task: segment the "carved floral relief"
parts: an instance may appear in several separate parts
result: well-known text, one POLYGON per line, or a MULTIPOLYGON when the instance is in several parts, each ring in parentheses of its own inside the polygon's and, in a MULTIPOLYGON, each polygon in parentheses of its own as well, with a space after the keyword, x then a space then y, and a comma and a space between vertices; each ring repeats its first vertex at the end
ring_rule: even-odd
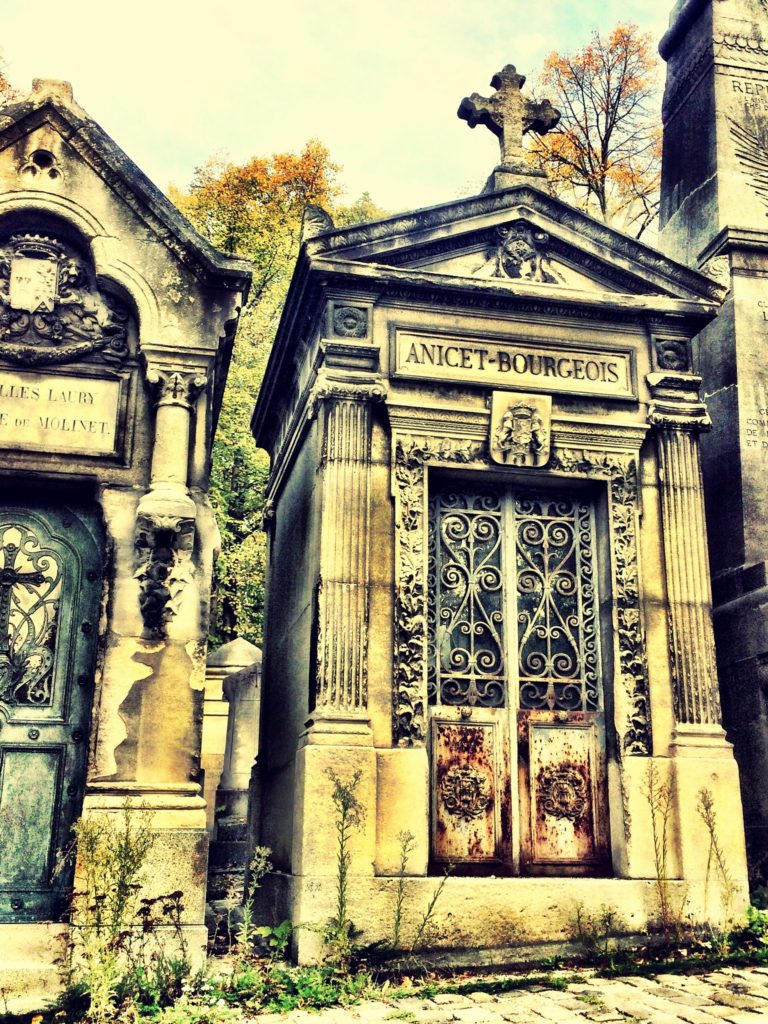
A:
MULTIPOLYGON (((397 502, 397 557, 393 729, 396 740, 402 747, 425 743, 427 692, 427 621, 428 617, 426 549, 427 540, 425 474, 426 464, 489 464, 483 443, 452 438, 427 439, 402 436, 397 439, 394 454, 394 478, 397 502)), ((624 692, 626 721, 617 723, 623 753, 644 755, 651 753, 651 726, 647 663, 641 613, 636 516, 638 484, 636 459, 631 454, 557 448, 551 457, 551 468, 575 477, 600 478, 608 480, 613 579, 613 597, 617 625, 618 679, 624 692)))
POLYGON ((192 559, 195 531, 194 519, 178 516, 138 515, 135 536, 135 567, 134 576, 140 584, 139 606, 145 629, 150 636, 160 638, 165 637, 167 624, 178 610, 178 602, 184 588, 194 575, 192 559))

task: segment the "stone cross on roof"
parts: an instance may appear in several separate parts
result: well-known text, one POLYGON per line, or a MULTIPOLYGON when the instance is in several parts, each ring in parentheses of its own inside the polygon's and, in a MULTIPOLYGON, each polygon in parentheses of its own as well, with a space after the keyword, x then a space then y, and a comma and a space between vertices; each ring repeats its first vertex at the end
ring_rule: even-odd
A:
POLYGON ((486 125, 499 139, 501 152, 501 168, 531 174, 531 168, 525 164, 522 142, 524 133, 532 130, 544 135, 560 121, 560 112, 553 107, 549 100, 535 102, 523 97, 520 91, 526 80, 525 76, 517 74, 515 66, 510 64, 494 75, 490 84, 498 91, 490 97, 482 97, 477 92, 462 100, 457 113, 472 129, 478 124, 486 125))

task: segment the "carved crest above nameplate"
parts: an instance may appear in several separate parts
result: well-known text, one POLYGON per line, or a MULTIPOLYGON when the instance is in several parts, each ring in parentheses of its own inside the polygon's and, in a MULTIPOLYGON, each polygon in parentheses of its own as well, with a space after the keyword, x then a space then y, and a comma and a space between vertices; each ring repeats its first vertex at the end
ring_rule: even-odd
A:
POLYGON ((489 450, 492 460, 503 465, 513 466, 538 467, 544 466, 549 459, 550 453, 552 398, 547 395, 513 394, 506 392, 494 392, 492 398, 489 450))
POLYGON ((550 345, 518 341, 415 332, 396 328, 394 332, 394 376, 438 381, 447 380, 489 385, 495 388, 524 388, 539 391, 579 394, 610 398, 626 399, 635 397, 634 353, 629 349, 550 345))
POLYGON ((84 259, 69 245, 52 235, 20 233, 11 236, 0 248, 0 360, 27 367, 60 364, 80 360, 95 353, 111 367, 120 367, 128 355, 128 311, 119 301, 97 289, 94 275, 84 259))

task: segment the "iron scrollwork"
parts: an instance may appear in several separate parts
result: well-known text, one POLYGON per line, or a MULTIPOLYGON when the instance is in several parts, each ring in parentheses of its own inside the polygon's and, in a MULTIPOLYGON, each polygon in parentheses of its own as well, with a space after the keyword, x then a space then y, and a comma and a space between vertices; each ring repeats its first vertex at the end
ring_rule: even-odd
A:
POLYGON ((52 702, 52 676, 56 643, 56 630, 62 587, 62 568, 60 560, 54 551, 41 545, 36 533, 21 524, 6 524, 0 528, 0 666, 0 700, 11 705, 46 706, 52 702))
MULTIPOLYGON (((434 462, 459 465, 469 463, 488 464, 483 444, 455 439, 427 440, 401 437, 395 445, 394 478, 396 488, 398 542, 396 608, 394 711, 394 736, 402 746, 425 742, 426 722, 429 616, 425 512, 425 464, 434 462)), ((623 695, 616 708, 626 716, 623 727, 617 720, 623 753, 646 755, 651 752, 651 727, 646 653, 641 614, 636 514, 638 485, 636 457, 630 453, 562 449, 554 452, 550 468, 574 477, 607 479, 609 486, 609 508, 613 565, 613 597, 617 623, 618 675, 623 695)), ((584 684, 583 693, 585 697, 592 684, 584 684)), ((588 655, 592 640, 585 645, 588 655)))
POLYGON ((596 711, 599 705, 598 660, 594 580, 593 539, 591 509, 587 503, 564 496, 518 495, 514 501, 520 701, 521 708, 573 711, 578 710, 596 711))
POLYGON ((623 753, 645 755, 651 754, 651 726, 647 660, 641 613, 637 528, 637 499, 638 487, 637 464, 634 457, 627 454, 563 449, 558 451, 552 465, 559 471, 609 479, 610 492, 611 545, 613 554, 613 591, 616 613, 619 662, 619 674, 627 705, 627 719, 621 742, 623 753))
POLYGON ((498 492, 491 488, 475 493, 460 493, 448 488, 435 495, 430 504, 428 575, 428 638, 429 656, 427 689, 429 702, 447 705, 502 707, 505 703, 505 663, 502 634, 503 618, 503 580, 501 556, 501 500, 498 492))

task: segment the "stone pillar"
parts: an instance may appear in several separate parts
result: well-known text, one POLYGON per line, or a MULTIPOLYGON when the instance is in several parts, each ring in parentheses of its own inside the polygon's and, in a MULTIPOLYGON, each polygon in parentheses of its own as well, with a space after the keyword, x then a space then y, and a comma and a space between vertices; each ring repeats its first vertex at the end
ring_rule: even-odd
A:
POLYGON ((315 389, 309 414, 322 402, 321 511, 320 565, 317 591, 315 704, 309 721, 319 728, 321 721, 346 723, 344 728, 354 733, 368 730, 368 691, 367 670, 371 452, 372 400, 380 400, 384 393, 380 385, 334 385, 325 382, 315 389))
POLYGON ((155 389, 157 406, 149 492, 140 504, 139 515, 144 509, 150 512, 159 506, 166 515, 171 507, 189 511, 194 519, 194 504, 188 494, 189 450, 192 409, 195 399, 206 383, 206 373, 203 367, 188 367, 148 361, 145 378, 155 389))
POLYGON ((725 726, 740 766, 753 883, 768 882, 768 807, 758 782, 768 775, 768 729, 759 664, 768 652, 768 480, 766 476, 768 381, 765 353, 768 312, 765 306, 768 277, 768 227, 765 194, 762 187, 768 114, 765 98, 768 87, 768 18, 765 6, 752 0, 691 0, 676 5, 659 49, 668 66, 662 114, 664 130, 659 247, 668 254, 706 272, 729 290, 717 317, 696 339, 694 351, 714 429, 701 440, 714 605, 714 626, 725 726))
POLYGON ((653 397, 648 417, 656 432, 670 626, 670 651, 675 689, 675 710, 678 726, 705 726, 723 738, 717 678, 712 620, 712 602, 704 508, 699 432, 710 427, 709 416, 697 393, 701 378, 679 373, 654 373, 648 379, 653 397))
POLYGON ((261 651, 257 648, 253 664, 226 677, 223 683, 223 694, 229 705, 224 763, 217 795, 217 805, 226 805, 225 817, 247 818, 248 790, 252 768, 259 749, 259 726, 261 667, 262 660, 261 651))
POLYGON ((711 794, 717 818, 717 836, 729 871, 739 886, 730 906, 724 912, 737 913, 747 904, 746 863, 741 802, 738 797, 738 769, 722 727, 712 619, 712 595, 709 569, 699 433, 710 426, 709 416, 699 397, 700 378, 689 373, 659 372, 647 376, 652 398, 648 416, 656 434, 669 618, 669 638, 676 722, 670 747, 670 775, 678 820, 687 824, 678 833, 680 864, 684 878, 699 881, 706 890, 712 883, 709 836, 697 811, 703 789, 711 794))
POLYGON ((187 489, 190 434, 194 400, 207 379, 203 368, 148 361, 146 380, 154 386, 157 408, 149 490, 141 497, 136 514, 136 567, 134 575, 139 582, 138 600, 145 640, 156 642, 147 646, 142 659, 151 671, 141 694, 141 727, 137 733, 136 780, 168 783, 197 781, 202 727, 202 677, 197 687, 191 684, 202 666, 196 662, 203 651, 189 646, 202 644, 206 635, 200 623, 199 602, 194 600, 196 506, 187 489))
POLYGON ((148 491, 140 498, 135 514, 133 565, 123 574, 132 584, 125 610, 137 635, 128 669, 141 672, 118 708, 127 735, 114 751, 115 767, 113 777, 90 781, 83 813, 118 813, 127 800, 152 811, 152 828, 157 834, 147 871, 150 894, 178 889, 184 893, 186 935, 195 956, 205 943, 204 913, 208 846, 205 809, 199 777, 204 685, 207 590, 201 579, 203 561, 212 556, 205 541, 195 535, 198 509, 188 490, 189 451, 195 399, 208 380, 204 367, 187 365, 181 355, 175 363, 147 358, 145 374, 157 404, 148 491))
MULTIPOLYGON (((319 469, 321 530, 315 616, 314 704, 296 755, 294 828, 292 846, 292 874, 299 876, 333 876, 337 868, 335 812, 332 800, 333 783, 329 771, 345 784, 358 777, 356 796, 367 809, 376 807, 376 760, 368 710, 368 627, 372 402, 383 399, 384 389, 377 381, 325 381, 315 386, 310 401, 309 416, 320 413, 322 447, 319 469)), ((375 813, 369 813, 353 841, 350 876, 372 876, 375 856, 375 813)))
POLYGON ((325 405, 322 500, 323 507, 320 558, 321 565, 318 598, 316 715, 365 716, 367 704, 367 620, 368 538, 370 518, 370 447, 371 409, 367 401, 331 400, 325 405))

